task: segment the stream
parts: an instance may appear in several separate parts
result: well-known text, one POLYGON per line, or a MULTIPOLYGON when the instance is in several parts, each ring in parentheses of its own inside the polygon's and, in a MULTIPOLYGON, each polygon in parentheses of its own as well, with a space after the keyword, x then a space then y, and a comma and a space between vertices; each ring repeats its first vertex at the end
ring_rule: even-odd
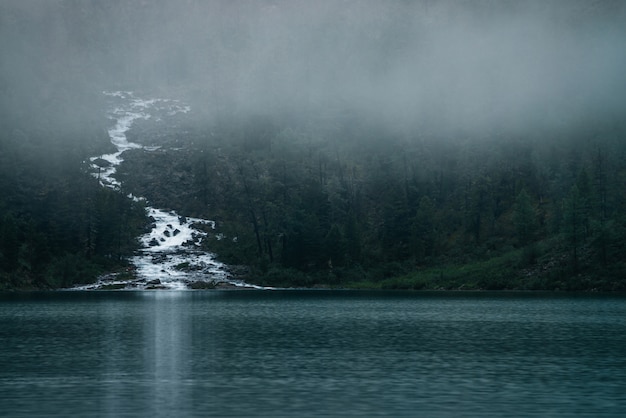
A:
MULTIPOLYGON (((151 230, 140 237, 141 249, 130 260, 136 271, 134 279, 121 279, 116 275, 104 275, 96 283, 74 287, 78 290, 131 289, 137 290, 150 289, 167 289, 210 288, 218 284, 240 287, 263 288, 230 278, 227 266, 215 259, 215 255, 202 249, 201 243, 208 233, 196 227, 200 225, 209 225, 210 229, 215 230, 215 221, 183 216, 175 212, 152 207, 145 197, 140 197, 129 194, 128 197, 137 201, 147 201, 146 210, 151 223, 151 230)), ((103 93, 112 101, 109 116, 113 123, 108 132, 112 144, 116 147, 117 152, 91 157, 89 163, 90 169, 101 185, 122 192, 122 184, 115 176, 118 166, 124 161, 123 152, 133 149, 141 149, 145 152, 168 151, 160 146, 146 146, 129 141, 126 134, 137 120, 149 120, 154 123, 167 123, 164 119, 190 112, 190 107, 176 100, 139 98, 133 92, 118 91, 103 93)))

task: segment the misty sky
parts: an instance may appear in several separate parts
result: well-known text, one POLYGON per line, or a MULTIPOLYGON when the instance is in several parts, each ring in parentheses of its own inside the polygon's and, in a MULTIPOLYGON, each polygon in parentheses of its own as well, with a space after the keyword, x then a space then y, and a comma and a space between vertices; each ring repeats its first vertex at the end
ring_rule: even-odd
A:
POLYGON ((411 1, 337 0, 329 1, 279 0, 218 1, 188 0, 82 1, 78 0, 10 0, 3 2, 0 22, 3 83, 0 89, 11 91, 13 85, 30 85, 19 77, 33 77, 53 84, 67 76, 85 88, 170 89, 207 103, 207 107, 240 114, 280 112, 285 109, 298 112, 360 112, 388 124, 415 128, 452 127, 466 130, 527 129, 531 126, 570 127, 624 114, 626 95, 626 2, 615 0, 514 1, 510 0, 433 0, 411 1))

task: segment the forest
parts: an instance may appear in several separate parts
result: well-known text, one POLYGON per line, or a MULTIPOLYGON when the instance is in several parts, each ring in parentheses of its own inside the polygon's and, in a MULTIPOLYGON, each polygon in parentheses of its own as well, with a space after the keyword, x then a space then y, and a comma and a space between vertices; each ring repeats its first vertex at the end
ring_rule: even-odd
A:
POLYGON ((218 233, 203 244, 249 282, 275 286, 416 289, 626 290, 626 95, 625 5, 618 1, 477 2, 429 1, 406 2, 348 1, 343 2, 263 1, 111 2, 56 0, 1 3, 0 15, 0 289, 61 288, 88 281, 110 271, 132 274, 127 263, 148 223, 142 204, 126 198, 127 191, 182 214, 216 220, 218 233), (128 135, 141 144, 176 144, 176 151, 148 154, 138 150, 128 151, 118 174, 124 185, 124 194, 103 187, 86 171, 85 158, 110 150, 103 90, 124 89, 184 100, 194 110, 180 121, 182 129, 158 129, 148 121, 138 121, 128 135))
MULTIPOLYGON (((146 156, 139 151, 131 151, 120 174, 127 186, 163 206, 194 216, 215 218, 220 234, 205 245, 227 263, 251 267, 248 275, 264 284, 286 286, 312 286, 319 285, 424 289, 428 288, 607 290, 623 289, 624 266, 626 151, 623 128, 617 120, 609 132, 600 129, 566 138, 538 137, 439 138, 403 137, 349 120, 326 138, 298 128, 279 128, 270 120, 255 120, 237 129, 207 135, 201 127, 186 133, 193 144, 177 153, 146 156), (340 143, 331 140, 336 136, 343 138, 340 143)), ((154 136, 138 128, 136 141, 154 136)))

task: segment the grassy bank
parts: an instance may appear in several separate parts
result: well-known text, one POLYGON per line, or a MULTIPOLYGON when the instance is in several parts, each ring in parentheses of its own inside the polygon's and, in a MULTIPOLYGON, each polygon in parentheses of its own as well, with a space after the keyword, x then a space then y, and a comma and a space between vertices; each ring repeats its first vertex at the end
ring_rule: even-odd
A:
POLYGON ((439 290, 545 290, 584 291, 626 291, 626 278, 623 273, 626 269, 624 265, 602 268, 597 265, 576 270, 563 254, 552 253, 543 257, 531 265, 525 264, 528 249, 518 249, 487 260, 461 264, 452 264, 421 269, 401 276, 379 280, 364 280, 347 282, 343 287, 355 289, 439 290))
POLYGON ((488 289, 492 290, 501 289, 519 289, 525 280, 521 277, 517 265, 519 258, 518 250, 505 255, 487 260, 473 263, 432 267, 417 270, 401 276, 384 279, 379 281, 373 280, 358 281, 347 283, 345 287, 367 289, 397 289, 428 290, 441 290, 464 289, 469 290, 488 289))

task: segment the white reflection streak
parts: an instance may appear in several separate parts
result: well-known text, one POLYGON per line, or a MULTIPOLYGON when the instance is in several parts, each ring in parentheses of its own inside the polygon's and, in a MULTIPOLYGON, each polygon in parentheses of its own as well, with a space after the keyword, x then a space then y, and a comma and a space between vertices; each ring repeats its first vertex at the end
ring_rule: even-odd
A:
POLYGON ((115 320, 116 316, 121 315, 113 302, 108 302, 99 306, 104 305, 102 314, 106 320, 106 324, 104 328, 105 336, 103 340, 105 343, 102 350, 103 361, 106 366, 104 373, 101 377, 104 381, 102 386, 104 389, 104 406, 105 416, 112 417, 119 415, 121 404, 119 395, 120 377, 120 364, 125 350, 121 349, 119 341, 118 328, 119 322, 115 320))
POLYGON ((153 416, 170 416, 166 411, 173 413, 181 412, 181 408, 189 406, 190 398, 184 381, 190 372, 187 368, 188 362, 186 358, 187 350, 191 343, 188 324, 189 318, 180 297, 186 292, 177 291, 150 293, 154 297, 153 308, 153 321, 150 325, 153 332, 146 332, 146 352, 153 354, 153 359, 146 359, 148 364, 152 364, 154 407, 153 416))

